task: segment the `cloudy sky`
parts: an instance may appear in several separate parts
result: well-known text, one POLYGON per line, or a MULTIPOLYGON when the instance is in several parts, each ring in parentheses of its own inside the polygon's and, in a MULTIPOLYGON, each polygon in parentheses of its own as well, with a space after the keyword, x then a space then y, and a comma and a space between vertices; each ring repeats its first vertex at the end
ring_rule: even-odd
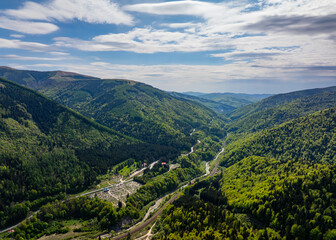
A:
POLYGON ((202 1, 186 0, 182 1, 134 0, 12 0, 0 2, 0 65, 21 69, 74 71, 80 73, 105 78, 120 78, 141 81, 165 90, 184 91, 219 92, 274 93, 303 89, 336 85, 336 0, 224 0, 202 1))

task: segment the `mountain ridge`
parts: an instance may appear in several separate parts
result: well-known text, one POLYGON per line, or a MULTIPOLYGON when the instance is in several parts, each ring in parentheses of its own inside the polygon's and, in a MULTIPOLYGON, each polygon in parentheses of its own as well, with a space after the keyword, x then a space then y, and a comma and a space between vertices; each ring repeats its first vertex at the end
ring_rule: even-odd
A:
POLYGON ((54 77, 56 72, 43 72, 23 70, 10 70, 4 69, 0 71, 0 76, 4 76, 20 84, 34 89, 64 105, 80 113, 89 118, 92 118, 99 123, 132 137, 154 144, 165 144, 183 149, 188 149, 196 141, 190 135, 191 130, 199 126, 206 126, 217 114, 212 110, 198 103, 183 99, 177 99, 163 91, 146 84, 130 80, 115 80, 86 77, 82 75, 78 75, 69 77, 60 76, 54 77))

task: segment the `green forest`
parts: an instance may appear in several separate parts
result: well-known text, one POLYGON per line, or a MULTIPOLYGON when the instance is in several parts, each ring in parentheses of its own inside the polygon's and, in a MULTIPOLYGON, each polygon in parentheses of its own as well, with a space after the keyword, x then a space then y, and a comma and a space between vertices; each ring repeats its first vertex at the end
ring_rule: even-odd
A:
POLYGON ((106 172, 114 165, 127 159, 132 158, 139 162, 150 162, 156 159, 168 160, 178 155, 177 150, 171 147, 161 146, 144 143, 129 137, 98 124, 32 91, 1 78, 0 85, 0 168, 0 214, 1 218, 0 226, 4 227, 12 224, 25 217, 30 210, 36 210, 40 206, 51 199, 62 198, 62 194, 82 191, 97 182, 97 176, 106 172))
POLYGON ((127 233, 131 226, 144 224, 145 216, 156 218, 134 235, 129 234, 126 239, 135 239, 151 229, 153 239, 240 239, 333 240, 336 236, 336 87, 313 89, 277 95, 213 94, 196 95, 164 92, 148 85, 128 80, 107 80, 61 71, 50 72, 24 71, 0 67, 0 75, 9 79, 0 78, 0 230, 23 221, 11 232, 0 233, 0 239, 33 239, 57 237, 61 239, 91 239, 112 238, 123 232, 127 233), (132 185, 134 189, 121 187, 123 198, 116 195, 110 187, 132 185), (224 146, 224 153, 219 154, 224 146))
POLYGON ((173 97, 168 93, 139 82, 124 80, 104 80, 72 73, 60 72, 47 72, 25 71, 9 69, 0 69, 0 75, 18 83, 36 90, 60 103, 101 124, 124 134, 141 140, 148 143, 162 145, 167 145, 180 150, 185 150, 190 148, 195 140, 189 137, 190 132, 196 127, 206 126, 217 114, 212 110, 199 103, 185 99, 173 97))
POLYGON ((220 163, 225 167, 215 179, 199 182, 186 191, 184 196, 167 208, 157 226, 157 239, 300 239, 336 239, 336 200, 335 129, 336 112, 334 107, 283 124, 277 127, 262 131, 233 142, 228 147, 220 163))

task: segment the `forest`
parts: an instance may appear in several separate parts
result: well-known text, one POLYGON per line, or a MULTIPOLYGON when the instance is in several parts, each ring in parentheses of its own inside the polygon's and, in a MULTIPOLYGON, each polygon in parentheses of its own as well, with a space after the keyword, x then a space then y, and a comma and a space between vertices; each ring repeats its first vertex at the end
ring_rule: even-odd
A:
POLYGON ((226 167, 221 170, 221 174, 212 179, 202 181, 187 189, 183 197, 173 203, 164 213, 156 227, 155 239, 285 239, 336 239, 336 202, 335 125, 336 115, 335 108, 330 108, 313 114, 290 121, 279 126, 248 135, 229 144, 220 164, 226 167))
POLYGON ((168 160, 177 156, 179 151, 171 147, 154 145, 136 140, 98 124, 32 91, 8 81, 1 79, 0 98, 0 182, 0 214, 1 218, 0 223, 1 228, 8 226, 24 218, 30 210, 35 210, 50 199, 60 199, 65 193, 74 193, 82 191, 97 182, 97 176, 107 172, 113 165, 131 158, 139 162, 150 162, 156 159, 168 160))
POLYGON ((26 219, 14 232, 0 234, 0 238, 11 239, 38 239, 44 236, 63 236, 68 233, 79 234, 84 239, 99 239, 102 234, 113 236, 133 225, 141 223, 147 212, 160 198, 162 202, 158 209, 174 195, 177 199, 167 206, 154 222, 153 239, 241 239, 326 240, 336 239, 336 88, 312 89, 271 96, 259 101, 250 96, 228 96, 221 94, 210 94, 205 98, 165 92, 148 85, 128 80, 107 80, 58 71, 51 72, 24 71, 9 69, 0 69, 0 75, 5 76, 16 82, 0 78, 0 230, 26 219), (114 202, 100 195, 109 186, 116 185, 131 181, 136 187, 133 193, 124 193, 124 200, 108 193, 119 201, 114 202), (224 145, 225 150, 219 161, 217 175, 209 174, 216 164, 215 158, 224 145), (94 194, 80 197, 80 193, 89 191, 95 189, 94 194), (138 175, 130 176, 142 167, 138 175))

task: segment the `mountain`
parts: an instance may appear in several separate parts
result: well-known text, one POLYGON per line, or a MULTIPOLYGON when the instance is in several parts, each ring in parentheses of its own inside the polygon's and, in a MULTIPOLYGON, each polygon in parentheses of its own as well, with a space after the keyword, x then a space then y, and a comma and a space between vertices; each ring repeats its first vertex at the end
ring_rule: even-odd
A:
POLYGON ((271 157, 285 161, 287 159, 311 161, 318 163, 336 163, 336 107, 317 112, 313 114, 290 121, 273 128, 264 130, 248 136, 230 144, 227 148, 227 152, 223 158, 222 165, 225 166, 229 166, 237 162, 246 157, 253 155, 267 157, 271 157))
POLYGON ((314 112, 336 106, 336 87, 328 87, 330 88, 314 89, 301 91, 284 94, 281 94, 273 96, 256 103, 238 109, 231 113, 230 116, 233 121, 229 127, 229 131, 238 132, 253 132, 275 126, 290 120, 304 116, 314 112))
MULTIPOLYGON (((170 96, 171 95, 174 97, 190 100, 204 105, 209 108, 217 112, 225 115, 235 110, 236 108, 226 104, 214 101, 204 98, 191 95, 184 94, 175 92, 170 92, 170 96)), ((221 117, 227 121, 229 120, 225 117, 223 116, 221 117)))
POLYGON ((271 94, 253 94, 233 93, 208 93, 190 92, 186 92, 183 94, 187 95, 194 96, 206 99, 228 105, 234 108, 239 108, 243 106, 249 105, 249 104, 257 102, 263 99, 271 96, 271 94))
POLYGON ((207 125, 216 116, 215 112, 200 104, 189 100, 174 97, 165 92, 142 83, 128 80, 105 80, 82 75, 78 74, 58 71, 50 72, 26 71, 1 68, 0 75, 23 85, 34 89, 64 105, 108 127, 146 142, 156 144, 173 146, 182 149, 187 149, 196 141, 190 137, 190 133, 194 128, 207 125))
POLYGON ((300 240, 311 239, 335 239, 336 235, 335 225, 336 221, 336 180, 336 108, 331 108, 287 122, 277 127, 256 133, 247 138, 230 144, 222 159, 223 168, 220 175, 197 182, 186 189, 184 194, 170 206, 166 210, 156 224, 156 239, 286 239, 296 239, 300 240))
POLYGON ((85 189, 97 181, 96 175, 104 173, 114 165, 130 158, 134 158, 137 162, 153 161, 159 158, 166 159, 177 156, 178 152, 174 149, 167 147, 147 144, 129 137, 96 123, 42 95, 5 79, 0 78, 0 195, 0 228, 15 222, 19 219, 24 218, 29 210, 33 209, 65 191, 69 193, 74 193, 85 189))

